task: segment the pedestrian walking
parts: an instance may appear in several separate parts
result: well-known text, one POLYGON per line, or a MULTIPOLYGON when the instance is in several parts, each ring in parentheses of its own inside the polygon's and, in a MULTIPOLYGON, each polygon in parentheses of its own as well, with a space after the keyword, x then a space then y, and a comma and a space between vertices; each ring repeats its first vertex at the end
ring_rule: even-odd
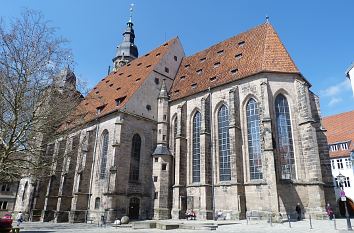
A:
POLYGON ((17 226, 21 226, 20 225, 24 220, 23 213, 20 211, 19 211, 16 217, 17 225, 17 226))
POLYGON ((301 208, 300 203, 297 203, 295 210, 296 210, 297 214, 297 220, 300 221, 301 219, 301 208))

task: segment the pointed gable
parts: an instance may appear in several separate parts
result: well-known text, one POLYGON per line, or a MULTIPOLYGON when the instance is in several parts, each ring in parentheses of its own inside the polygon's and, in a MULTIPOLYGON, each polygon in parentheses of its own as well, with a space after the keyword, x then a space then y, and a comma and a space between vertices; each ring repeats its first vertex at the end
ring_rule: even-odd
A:
POLYGON ((214 87, 247 77, 262 72, 271 72, 300 73, 284 47, 275 31, 269 23, 265 23, 246 32, 242 33, 191 56, 184 58, 171 89, 170 94, 172 100, 178 99, 206 90, 210 87, 214 87))
POLYGON ((175 38, 165 43, 159 47, 148 53, 132 61, 126 65, 113 72, 104 78, 92 89, 81 103, 78 108, 81 111, 85 110, 87 114, 85 118, 86 122, 98 117, 105 115, 118 109, 122 109, 133 95, 138 90, 167 52, 171 46, 176 42, 177 38, 175 38))
POLYGON ((264 43, 264 50, 262 66, 263 71, 279 72, 290 73, 300 73, 292 59, 284 46, 280 40, 278 35, 270 23, 265 24, 266 28, 266 35, 264 43))

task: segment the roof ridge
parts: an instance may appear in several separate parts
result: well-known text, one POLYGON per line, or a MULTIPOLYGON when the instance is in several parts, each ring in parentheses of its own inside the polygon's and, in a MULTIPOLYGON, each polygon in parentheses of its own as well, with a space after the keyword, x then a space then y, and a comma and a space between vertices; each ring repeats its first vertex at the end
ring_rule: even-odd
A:
POLYGON ((350 110, 352 111, 348 111, 340 113, 339 113, 332 115, 323 117, 323 120, 339 116, 339 115, 354 114, 354 110, 350 110))
POLYGON ((272 32, 274 33, 276 38, 280 44, 281 48, 284 49, 285 54, 290 60, 292 64, 296 70, 297 72, 301 74, 298 68, 287 49, 284 45, 277 32, 274 28, 270 23, 268 23, 267 32, 267 36, 266 40, 267 38, 266 44, 267 42, 269 38, 268 39, 268 34, 272 32))
MULTIPOLYGON (((147 77, 150 76, 151 73, 154 72, 154 71, 156 67, 160 62, 161 60, 164 56, 169 50, 168 48, 177 41, 177 37, 175 37, 165 42, 158 47, 150 51, 142 56, 140 57, 145 57, 145 55, 150 53, 159 49, 167 44, 167 48, 164 52, 163 55, 159 56, 159 57, 158 61, 154 64, 151 70, 144 74, 146 75, 143 76, 147 77), (171 43, 172 42, 174 43, 171 43)), ((139 83, 139 85, 136 89, 132 94, 132 95, 127 96, 124 106, 129 102, 129 101, 137 92, 142 86, 145 81, 146 83, 146 78, 144 81, 139 83)), ((140 58, 139 56, 138 58, 134 60, 136 60, 140 58)))
POLYGON ((263 46, 263 52, 261 64, 261 70, 265 70, 264 66, 265 56, 266 47, 269 30, 269 26, 270 24, 271 23, 267 22, 264 24, 267 25, 266 30, 264 41, 263 46))
POLYGON ((264 25, 268 23, 262 23, 247 30, 239 33, 228 38, 221 41, 206 48, 202 50, 195 52, 195 53, 188 56, 185 56, 185 58, 188 58, 193 57, 200 53, 205 52, 205 51, 213 48, 218 46, 219 45, 236 37, 238 37, 242 35, 250 32, 264 26, 264 25))

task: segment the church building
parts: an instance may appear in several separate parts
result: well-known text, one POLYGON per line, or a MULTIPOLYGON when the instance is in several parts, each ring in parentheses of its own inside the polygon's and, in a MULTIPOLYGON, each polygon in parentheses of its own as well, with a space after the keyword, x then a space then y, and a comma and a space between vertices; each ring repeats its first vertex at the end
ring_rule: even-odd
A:
POLYGON ((292 214, 298 202, 306 213, 324 214, 325 203, 334 201, 327 142, 321 122, 318 97, 310 90, 311 84, 301 73, 288 53, 271 24, 266 22, 190 56, 186 56, 179 38, 173 38, 146 54, 138 56, 138 48, 135 44, 134 24, 130 18, 123 36, 123 42, 118 45, 116 55, 113 59, 113 70, 96 85, 79 105, 78 109, 85 110, 84 124, 73 126, 72 122, 67 122, 72 131, 69 137, 60 139, 48 145, 47 155, 63 157, 45 177, 31 182, 21 182, 17 200, 17 209, 29 212, 32 221, 83 222, 90 220, 98 221, 103 214, 109 222, 126 215, 133 219, 184 219, 186 210, 194 210, 197 219, 213 219, 215 213, 222 212, 226 219, 243 219, 248 211, 256 211, 260 214, 292 214), (21 192, 31 189, 26 195, 21 192), (31 185, 24 190, 24 184, 31 185))

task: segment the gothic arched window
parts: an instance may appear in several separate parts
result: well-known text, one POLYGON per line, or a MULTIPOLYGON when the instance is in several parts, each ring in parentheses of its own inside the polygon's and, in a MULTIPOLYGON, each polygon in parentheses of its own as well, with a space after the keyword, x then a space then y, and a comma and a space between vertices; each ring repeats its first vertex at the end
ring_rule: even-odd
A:
POLYGON ((229 128, 229 115, 228 108, 224 105, 222 105, 219 110, 218 113, 218 130, 219 152, 219 161, 220 177, 220 181, 224 181, 231 180, 230 158, 230 149, 229 128))
POLYGON ((139 135, 137 134, 136 133, 133 137, 132 142, 131 156, 130 171, 129 181, 131 181, 135 182, 139 180, 140 162, 140 155, 141 143, 141 139, 139 135))
POLYGON ((280 159, 281 177, 283 179, 295 179, 295 166, 293 145, 292 132, 289 108, 287 100, 284 95, 280 94, 275 99, 276 120, 277 126, 277 134, 278 138, 277 138, 279 158, 280 159))
POLYGON ((100 179, 104 179, 106 176, 107 157, 108 149, 109 139, 109 135, 107 130, 104 130, 101 137, 102 138, 101 155, 100 173, 100 179))
POLYGON ((250 99, 248 102, 246 107, 247 125, 248 146, 249 156, 250 179, 263 179, 262 172, 261 148, 260 135, 260 124, 258 104, 254 99, 250 99))
POLYGON ((200 182, 200 136, 201 120, 201 116, 200 112, 196 112, 193 119, 193 123, 192 148, 192 182, 200 182))

